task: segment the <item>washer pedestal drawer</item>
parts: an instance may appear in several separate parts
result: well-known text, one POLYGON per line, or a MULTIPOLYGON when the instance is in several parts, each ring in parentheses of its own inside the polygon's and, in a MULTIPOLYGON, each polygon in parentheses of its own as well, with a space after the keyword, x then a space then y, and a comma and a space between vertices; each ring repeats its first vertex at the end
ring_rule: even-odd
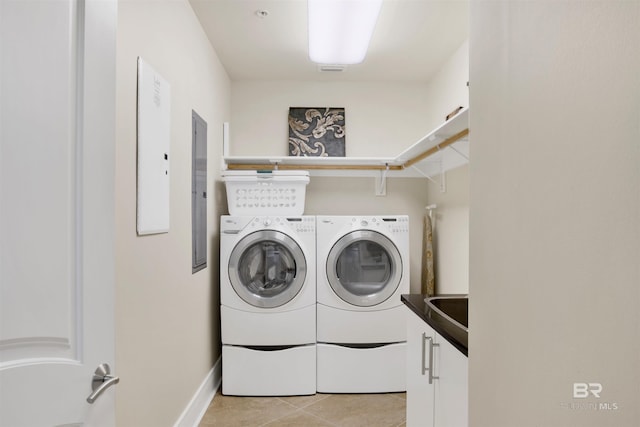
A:
POLYGON ((244 346, 289 345, 290 346, 316 343, 316 304, 294 310, 280 312, 267 309, 257 312, 238 310, 221 304, 221 339, 223 344, 230 344, 244 346))
POLYGON ((226 395, 267 396, 311 395, 316 393, 316 344, 280 349, 256 349, 237 346, 223 345, 222 352, 222 393, 226 395))
POLYGON ((406 343, 402 342, 370 348, 357 348, 321 343, 317 343, 317 391, 325 393, 367 393, 402 392, 406 390, 406 343))

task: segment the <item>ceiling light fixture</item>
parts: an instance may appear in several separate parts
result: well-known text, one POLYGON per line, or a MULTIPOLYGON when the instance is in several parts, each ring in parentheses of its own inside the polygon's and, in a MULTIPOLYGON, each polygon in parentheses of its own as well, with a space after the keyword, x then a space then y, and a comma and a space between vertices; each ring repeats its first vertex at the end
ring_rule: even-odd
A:
POLYGON ((308 0, 309 50, 309 56, 312 62, 324 64, 358 64, 364 60, 373 31, 381 8, 382 0, 308 0))

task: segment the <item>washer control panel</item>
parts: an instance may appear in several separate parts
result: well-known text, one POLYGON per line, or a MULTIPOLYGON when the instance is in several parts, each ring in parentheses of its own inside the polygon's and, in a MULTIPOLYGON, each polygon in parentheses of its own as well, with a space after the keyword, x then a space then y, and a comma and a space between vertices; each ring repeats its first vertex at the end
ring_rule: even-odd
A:
POLYGON ((315 217, 311 216, 289 217, 283 217, 277 216, 275 217, 255 217, 251 222, 250 226, 254 228, 277 228, 282 226, 286 226, 298 233, 308 233, 315 234, 315 217))

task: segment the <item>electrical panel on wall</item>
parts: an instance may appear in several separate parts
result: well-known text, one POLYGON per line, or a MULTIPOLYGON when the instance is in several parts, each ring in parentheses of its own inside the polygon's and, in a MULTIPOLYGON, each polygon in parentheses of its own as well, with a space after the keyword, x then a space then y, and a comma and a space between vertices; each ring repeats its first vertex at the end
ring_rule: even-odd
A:
POLYGON ((137 146, 137 231, 139 235, 169 232, 170 188, 170 87, 167 81, 163 78, 146 62, 138 56, 137 146))

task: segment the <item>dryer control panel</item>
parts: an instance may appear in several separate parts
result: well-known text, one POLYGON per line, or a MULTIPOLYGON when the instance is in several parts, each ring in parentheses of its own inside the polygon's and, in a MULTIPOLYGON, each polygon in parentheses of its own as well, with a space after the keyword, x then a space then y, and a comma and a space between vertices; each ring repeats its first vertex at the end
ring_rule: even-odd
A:
POLYGON ((382 217, 382 221, 386 224, 389 230, 394 233, 409 233, 409 221, 408 217, 394 217, 390 218, 382 217))
POLYGON ((298 217, 286 218, 289 224, 296 232, 301 233, 311 233, 315 234, 315 217, 303 216, 305 217, 298 217))
POLYGON ((409 220, 408 216, 377 216, 373 217, 352 217, 352 225, 355 229, 359 227, 364 228, 375 229, 381 227, 385 227, 390 233, 407 234, 409 231, 409 220))

